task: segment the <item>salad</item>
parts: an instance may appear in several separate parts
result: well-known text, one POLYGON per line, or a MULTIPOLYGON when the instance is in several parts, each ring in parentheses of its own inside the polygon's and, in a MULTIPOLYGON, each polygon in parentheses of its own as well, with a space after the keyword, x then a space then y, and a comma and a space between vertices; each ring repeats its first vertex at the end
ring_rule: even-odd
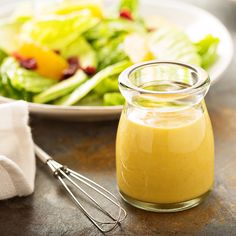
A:
POLYGON ((118 90, 118 75, 125 69, 135 63, 153 59, 166 60, 176 60, 186 63, 195 64, 207 69, 217 60, 217 50, 219 39, 211 35, 207 35, 201 40, 197 42, 192 42, 186 33, 170 22, 158 23, 154 26, 140 15, 138 0, 121 0, 115 9, 109 10, 103 8, 101 0, 64 0, 49 6, 39 13, 33 15, 19 12, 13 14, 8 21, 0 21, 0 95, 15 99, 22 99, 30 102, 71 106, 76 105, 101 105, 108 106, 121 105, 125 102, 118 90))

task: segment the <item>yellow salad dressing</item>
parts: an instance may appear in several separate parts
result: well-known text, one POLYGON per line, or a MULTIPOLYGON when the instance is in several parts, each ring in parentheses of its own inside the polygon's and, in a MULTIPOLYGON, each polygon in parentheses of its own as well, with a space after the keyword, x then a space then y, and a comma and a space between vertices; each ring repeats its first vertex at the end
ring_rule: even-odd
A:
POLYGON ((204 105, 204 111, 199 108, 190 108, 183 112, 166 114, 166 113, 156 115, 150 112, 143 112, 132 110, 126 114, 126 109, 123 113, 121 117, 117 135, 116 153, 117 177, 118 187, 122 193, 136 200, 153 203, 177 203, 193 199, 204 194, 212 187, 214 176, 214 145, 212 129, 209 117, 204 105))

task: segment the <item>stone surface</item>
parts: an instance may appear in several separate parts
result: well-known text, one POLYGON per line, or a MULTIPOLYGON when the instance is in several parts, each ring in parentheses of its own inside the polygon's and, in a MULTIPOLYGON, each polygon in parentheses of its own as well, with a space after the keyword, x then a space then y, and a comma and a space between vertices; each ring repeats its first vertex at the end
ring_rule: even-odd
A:
MULTIPOLYGON (((151 213, 136 209, 122 202, 128 213, 128 217, 122 226, 114 231, 109 235, 210 235, 218 236, 227 235, 236 235, 236 77, 236 57, 222 79, 212 87, 207 97, 207 104, 214 129, 216 145, 216 181, 214 190, 208 199, 201 205, 193 209, 179 213, 167 214, 151 213)), ((117 194, 115 178, 115 138, 118 121, 86 123, 73 123, 49 120, 45 120, 34 116, 31 121, 32 129, 35 141, 58 161, 92 178, 117 194)), ((36 188, 35 193, 29 197, 17 198, 0 202, 0 236, 43 236, 48 235, 52 236, 63 235, 100 235, 100 233, 73 204, 60 188, 57 182, 44 165, 37 162, 36 188)), ((235 41, 236 38, 235 32, 236 12, 236 3, 224 0, 220 1, 187 0, 212 12, 222 20, 231 31, 235 41)))

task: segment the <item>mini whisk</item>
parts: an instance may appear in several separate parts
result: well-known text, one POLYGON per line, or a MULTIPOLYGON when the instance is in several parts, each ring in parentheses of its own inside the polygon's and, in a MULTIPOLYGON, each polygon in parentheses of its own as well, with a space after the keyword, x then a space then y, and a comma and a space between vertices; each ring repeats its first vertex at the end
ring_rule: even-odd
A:
POLYGON ((104 233, 108 232, 114 229, 120 222, 124 220, 126 216, 126 212, 121 206, 119 202, 115 196, 107 190, 98 184, 82 175, 53 160, 50 156, 39 147, 35 144, 35 152, 39 159, 49 167, 53 173, 54 176, 58 179, 69 194, 76 204, 97 228, 104 233), (71 184, 87 197, 102 214, 103 212, 104 220, 98 219, 91 214, 78 199, 73 192, 69 186, 66 181, 71 184), (83 188, 77 183, 73 179, 73 178, 77 180, 81 183, 90 188, 101 196, 106 199, 111 203, 117 208, 117 217, 114 216, 103 207, 101 205, 97 200, 93 197, 83 188))

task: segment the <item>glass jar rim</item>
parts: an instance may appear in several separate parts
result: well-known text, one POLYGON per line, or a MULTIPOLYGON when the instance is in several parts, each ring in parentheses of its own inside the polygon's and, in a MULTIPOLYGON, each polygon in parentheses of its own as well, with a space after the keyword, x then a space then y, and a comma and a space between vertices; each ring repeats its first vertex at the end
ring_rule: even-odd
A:
POLYGON ((133 90, 142 94, 164 95, 188 94, 193 94, 199 92, 199 90, 205 89, 205 87, 210 85, 210 78, 207 72, 203 69, 201 67, 185 63, 174 61, 168 60, 164 61, 158 60, 153 60, 151 61, 143 62, 135 64, 129 67, 122 72, 118 78, 119 86, 124 87, 124 88, 133 90), (197 82, 190 86, 182 89, 180 90, 171 90, 165 91, 147 90, 136 85, 132 83, 130 79, 129 78, 134 71, 140 69, 158 65, 166 65, 164 64, 174 65, 184 67, 189 69, 193 71, 198 75, 198 79, 197 82))

